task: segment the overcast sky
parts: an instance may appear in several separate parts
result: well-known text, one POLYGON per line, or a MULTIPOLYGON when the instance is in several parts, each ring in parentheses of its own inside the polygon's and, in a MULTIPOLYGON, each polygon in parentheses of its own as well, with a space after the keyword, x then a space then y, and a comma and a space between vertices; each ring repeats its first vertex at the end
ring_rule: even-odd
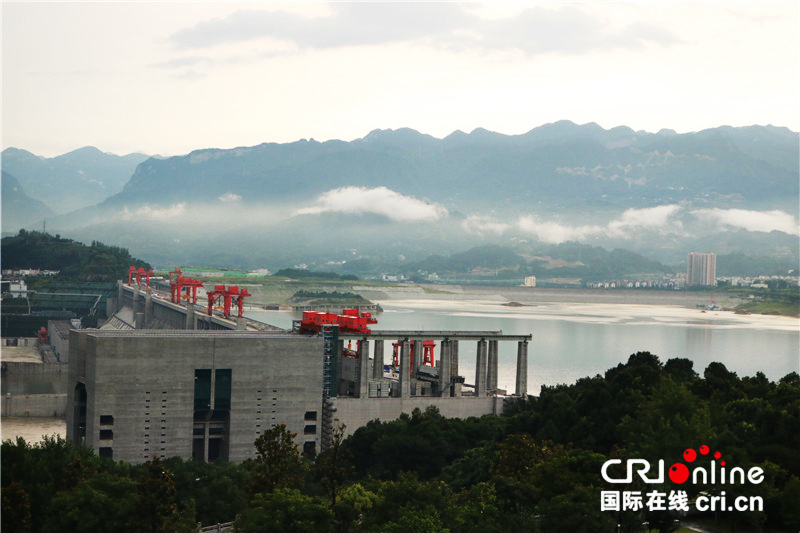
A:
POLYGON ((498 5, 443 3, 2 3, 2 143, 51 157, 89 144, 112 153, 182 154, 198 148, 228 148, 309 138, 353 140, 375 129, 408 127, 438 137, 479 127, 506 134, 519 134, 546 123, 567 119, 578 123, 595 122, 606 128, 622 125, 654 132, 666 127, 683 133, 723 125, 771 124, 800 130, 800 15, 797 1, 774 3, 707 2, 703 3, 502 3, 498 5))

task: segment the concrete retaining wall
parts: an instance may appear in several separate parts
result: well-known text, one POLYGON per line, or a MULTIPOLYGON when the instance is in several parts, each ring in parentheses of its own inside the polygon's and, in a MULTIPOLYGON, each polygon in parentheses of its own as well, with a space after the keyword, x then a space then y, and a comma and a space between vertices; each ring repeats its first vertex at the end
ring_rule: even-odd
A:
POLYGON ((68 365, 59 363, 37 363, 5 361, 2 364, 2 377, 0 384, 3 394, 8 393, 26 395, 63 394, 67 392, 68 365))
POLYGON ((2 409, 1 416, 6 417, 64 417, 67 398, 67 394, 18 394, 18 395, 7 393, 2 398, 2 409))

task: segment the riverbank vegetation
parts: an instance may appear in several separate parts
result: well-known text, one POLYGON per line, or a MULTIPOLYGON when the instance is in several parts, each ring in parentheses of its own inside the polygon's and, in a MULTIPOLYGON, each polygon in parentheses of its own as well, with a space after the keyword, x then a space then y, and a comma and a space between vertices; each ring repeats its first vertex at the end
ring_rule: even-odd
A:
POLYGON ((372 305, 370 301, 353 292, 345 292, 318 290, 299 290, 292 296, 291 301, 297 303, 303 303, 310 306, 343 305, 350 305, 354 306, 367 305, 372 305))
POLYGON ((734 309, 738 313, 752 313, 778 315, 800 317, 800 287, 789 288, 773 289, 772 288, 747 291, 747 296, 743 297, 744 301, 734 309))
POLYGON ((257 456, 241 465, 223 462, 208 464, 173 458, 135 466, 94 456, 89 450, 53 437, 31 445, 19 439, 2 443, 2 527, 4 531, 194 531, 197 520, 205 525, 235 520, 240 532, 504 532, 513 531, 640 532, 645 521, 652 531, 675 531, 684 520, 705 520, 719 531, 796 531, 800 526, 800 459, 800 376, 794 372, 773 383, 762 374, 743 378, 714 362, 699 376, 688 359, 671 359, 663 363, 651 353, 641 352, 601 375, 586 377, 573 384, 543 387, 539 396, 516 401, 500 416, 460 419, 444 418, 436 409, 418 410, 392 421, 373 421, 344 438, 344 428, 336 425, 332 445, 316 458, 302 456, 283 425, 274 427, 256 441, 257 456), (728 467, 761 468, 765 477, 761 484, 717 485, 690 480, 678 486, 668 481, 650 486, 637 481, 617 486, 604 482, 600 468, 608 459, 647 459, 651 464, 680 462, 684 451, 705 445, 720 452, 728 467), (761 496, 764 510, 703 513, 640 508, 601 512, 601 491, 638 491, 644 495, 652 491, 686 490, 690 510, 699 494, 727 491, 729 500, 738 495, 761 496))

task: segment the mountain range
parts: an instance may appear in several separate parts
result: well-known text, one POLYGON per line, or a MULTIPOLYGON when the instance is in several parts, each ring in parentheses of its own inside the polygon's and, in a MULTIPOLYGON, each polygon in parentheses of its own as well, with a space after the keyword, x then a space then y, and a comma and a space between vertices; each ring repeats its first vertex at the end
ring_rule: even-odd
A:
POLYGON ((56 157, 50 158, 41 157, 22 149, 8 148, 2 152, 2 166, 4 171, 14 176, 29 195, 42 202, 57 214, 67 213, 83 207, 94 205, 121 191, 130 178, 138 164, 148 159, 146 155, 137 153, 121 156, 102 152, 94 147, 84 147, 56 157))
MULTIPOLYGON (((47 227, 68 236, 123 246, 156 265, 193 262, 243 267, 282 267, 294 263, 339 264, 361 260, 385 266, 438 254, 453 254, 479 244, 509 245, 523 253, 537 253, 537 247, 571 241, 637 251, 655 260, 680 264, 691 249, 781 257, 790 265, 797 261, 800 135, 785 128, 771 126, 721 127, 682 135, 666 129, 653 133, 563 121, 538 127, 522 135, 505 135, 481 129, 437 139, 410 129, 376 130, 351 142, 306 140, 227 149, 202 149, 180 156, 152 159, 137 153, 120 158, 89 147, 49 160, 12 147, 3 152, 3 166, 31 196, 51 205, 58 215, 47 219, 47 227)), ((3 209, 7 204, 4 182, 3 209)))
POLYGON ((15 177, 3 169, 2 174, 2 227, 15 229, 40 222, 53 215, 53 211, 41 201, 29 196, 15 177))
POLYGON ((636 132, 625 126, 606 130, 595 124, 578 125, 565 121, 536 128, 523 135, 504 135, 479 129, 467 134, 458 131, 440 140, 410 129, 378 130, 351 142, 306 140, 285 144, 270 144, 226 150, 198 150, 184 156, 149 160, 138 166, 122 191, 108 199, 106 205, 129 205, 144 202, 166 204, 183 201, 205 201, 229 194, 240 195, 246 202, 303 201, 331 189, 348 186, 369 187, 385 186, 404 195, 428 199, 450 209, 525 208, 535 204, 546 211, 576 210, 588 206, 610 209, 640 207, 687 201, 697 205, 723 207, 797 209, 798 187, 798 134, 783 128, 753 126, 745 128, 726 127, 680 135, 664 130, 656 134, 636 132))

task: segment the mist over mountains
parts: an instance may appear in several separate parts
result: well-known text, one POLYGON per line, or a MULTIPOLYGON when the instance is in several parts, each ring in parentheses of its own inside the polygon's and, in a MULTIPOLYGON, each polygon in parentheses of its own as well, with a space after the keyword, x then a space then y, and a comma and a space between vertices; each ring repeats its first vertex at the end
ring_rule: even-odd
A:
POLYGON ((196 263, 246 268, 286 266, 290 264, 341 265, 361 261, 386 270, 430 256, 456 254, 476 245, 497 244, 534 254, 568 241, 635 251, 655 261, 680 264, 691 249, 782 258, 787 265, 796 264, 798 253, 798 133, 774 126, 722 127, 689 134, 636 132, 624 126, 606 130, 595 124, 578 125, 565 121, 538 127, 523 135, 504 135, 481 129, 437 139, 410 129, 378 130, 352 142, 306 140, 231 149, 203 149, 181 156, 158 159, 135 154, 118 159, 90 148, 72 152, 71 160, 85 151, 94 154, 96 166, 81 159, 79 175, 73 167, 63 173, 43 170, 43 160, 54 170, 69 154, 47 161, 15 148, 3 151, 3 169, 12 173, 31 195, 44 201, 72 178, 72 185, 103 182, 86 195, 83 204, 58 201, 60 215, 47 220, 48 229, 75 238, 101 241, 130 248, 133 253, 157 265, 196 263), (126 164, 130 170, 123 188, 121 178, 126 164), (81 208, 64 214, 64 204, 81 208))

